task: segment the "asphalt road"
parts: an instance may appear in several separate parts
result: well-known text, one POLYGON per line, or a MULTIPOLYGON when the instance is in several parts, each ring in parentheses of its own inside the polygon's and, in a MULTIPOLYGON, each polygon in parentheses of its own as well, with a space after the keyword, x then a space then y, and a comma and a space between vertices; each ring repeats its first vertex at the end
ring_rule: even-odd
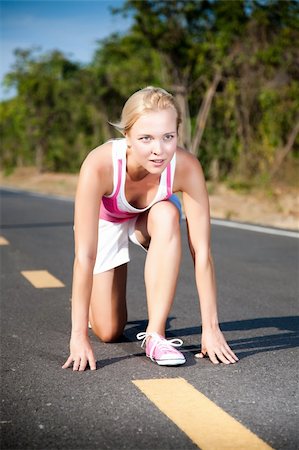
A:
POLYGON ((139 248, 131 246, 132 261, 129 265, 128 294, 129 321, 123 339, 116 344, 103 344, 90 334, 97 361, 97 370, 74 374, 72 370, 62 370, 61 366, 67 357, 70 328, 70 304, 73 249, 72 221, 73 202, 14 191, 1 190, 2 228, 0 235, 10 243, 1 247, 1 337, 2 359, 1 449, 156 449, 161 450, 198 448, 191 439, 137 389, 131 380, 182 378, 273 448, 291 450, 299 449, 297 408, 298 400, 298 239, 212 225, 212 241, 218 284, 219 315, 225 336, 240 359, 239 364, 228 366, 214 366, 207 360, 195 360, 194 355, 200 344, 200 320, 191 259, 187 249, 185 222, 182 226, 183 243, 185 248, 175 302, 168 323, 167 337, 178 336, 184 340, 184 350, 187 360, 186 365, 172 368, 160 367, 146 358, 135 335, 145 329, 147 316, 143 283, 144 254, 139 248), (64 283, 66 287, 36 289, 20 273, 26 270, 46 270, 64 283))

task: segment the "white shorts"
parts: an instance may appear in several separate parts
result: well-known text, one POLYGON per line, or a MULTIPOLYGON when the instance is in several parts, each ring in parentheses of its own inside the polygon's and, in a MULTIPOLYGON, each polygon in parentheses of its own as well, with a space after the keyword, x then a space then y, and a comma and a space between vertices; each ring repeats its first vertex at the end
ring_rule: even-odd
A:
MULTIPOLYGON (((98 274, 119 266, 130 261, 129 250, 129 241, 130 241, 147 251, 145 247, 142 246, 137 239, 135 233, 135 226, 138 216, 137 217, 121 223, 110 222, 102 219, 99 220, 98 235, 98 244, 96 261, 94 266, 93 275, 98 274)), ((181 207, 179 199, 174 195, 172 195, 169 200, 178 208, 181 216, 181 207)))
POLYGON ((144 248, 138 241, 135 235, 135 225, 138 217, 136 217, 125 222, 119 223, 114 223, 101 219, 99 220, 98 235, 98 244, 96 261, 94 267, 93 274, 101 273, 126 263, 130 261, 129 250, 129 239, 136 244, 144 248))

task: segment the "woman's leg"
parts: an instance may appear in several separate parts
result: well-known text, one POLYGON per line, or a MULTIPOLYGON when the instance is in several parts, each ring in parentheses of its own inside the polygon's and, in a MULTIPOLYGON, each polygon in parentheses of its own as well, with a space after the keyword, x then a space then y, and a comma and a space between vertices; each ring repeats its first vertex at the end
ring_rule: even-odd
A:
POLYGON ((173 302, 179 270, 181 255, 181 240, 179 218, 179 212, 176 206, 169 201, 163 201, 154 205, 147 214, 139 218, 136 224, 136 236, 140 243, 147 247, 148 245, 148 251, 145 264, 145 282, 147 298, 149 323, 148 322, 147 333, 156 332, 164 337, 165 333, 166 321, 173 302))
POLYGON ((127 321, 126 295, 127 263, 113 269, 94 275, 90 307, 90 320, 93 332, 104 342, 112 342, 118 339, 122 334, 127 321))

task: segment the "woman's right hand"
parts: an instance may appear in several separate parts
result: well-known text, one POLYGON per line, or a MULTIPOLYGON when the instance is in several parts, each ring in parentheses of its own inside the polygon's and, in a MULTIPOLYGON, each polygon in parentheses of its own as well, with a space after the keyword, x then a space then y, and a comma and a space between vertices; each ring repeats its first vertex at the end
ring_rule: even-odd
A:
POLYGON ((88 363, 91 370, 96 370, 96 363, 93 352, 90 343, 88 336, 84 334, 84 335, 71 336, 70 345, 70 356, 62 367, 64 369, 69 368, 73 363, 73 371, 84 371, 88 363))

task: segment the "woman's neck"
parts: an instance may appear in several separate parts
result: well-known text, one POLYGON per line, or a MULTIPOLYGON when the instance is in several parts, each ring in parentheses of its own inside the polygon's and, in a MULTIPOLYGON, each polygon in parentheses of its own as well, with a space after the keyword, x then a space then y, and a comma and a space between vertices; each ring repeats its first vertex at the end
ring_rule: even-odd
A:
POLYGON ((128 178, 132 181, 140 181, 146 177, 149 173, 144 167, 140 165, 135 161, 130 153, 130 149, 128 147, 126 155, 126 171, 128 178))

